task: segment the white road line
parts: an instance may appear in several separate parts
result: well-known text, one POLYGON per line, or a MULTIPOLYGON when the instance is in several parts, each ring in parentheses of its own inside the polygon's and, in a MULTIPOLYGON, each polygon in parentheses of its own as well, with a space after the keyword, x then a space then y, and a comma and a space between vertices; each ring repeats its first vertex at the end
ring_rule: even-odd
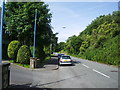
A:
POLYGON ((104 74, 94 69, 92 70, 108 78, 110 78, 110 76, 104 74))
POLYGON ((84 64, 81 64, 84 66, 88 68, 90 67, 84 64))

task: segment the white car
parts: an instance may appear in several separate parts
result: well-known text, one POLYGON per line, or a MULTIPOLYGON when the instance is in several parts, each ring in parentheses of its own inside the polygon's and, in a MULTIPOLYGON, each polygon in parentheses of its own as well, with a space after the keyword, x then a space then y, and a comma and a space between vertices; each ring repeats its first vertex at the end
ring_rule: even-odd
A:
POLYGON ((72 66, 73 62, 70 56, 66 55, 64 55, 60 57, 59 61, 59 65, 66 64, 71 64, 72 66))

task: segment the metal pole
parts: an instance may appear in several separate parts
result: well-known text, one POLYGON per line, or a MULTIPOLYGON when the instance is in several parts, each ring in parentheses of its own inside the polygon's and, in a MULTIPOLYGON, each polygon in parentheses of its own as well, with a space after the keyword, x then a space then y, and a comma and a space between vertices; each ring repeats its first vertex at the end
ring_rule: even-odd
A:
POLYGON ((1 18, 1 26, 0 30, 1 28, 0 33, 0 64, 2 64, 2 35, 3 29, 4 17, 4 4, 5 4, 4 0, 2 0, 2 5, 1 18))
POLYGON ((35 17, 34 30, 34 41, 33 54, 33 58, 35 58, 36 45, 36 26, 37 14, 37 9, 35 9, 35 17))
POLYGON ((50 57, 51 55, 51 43, 50 45, 50 57))

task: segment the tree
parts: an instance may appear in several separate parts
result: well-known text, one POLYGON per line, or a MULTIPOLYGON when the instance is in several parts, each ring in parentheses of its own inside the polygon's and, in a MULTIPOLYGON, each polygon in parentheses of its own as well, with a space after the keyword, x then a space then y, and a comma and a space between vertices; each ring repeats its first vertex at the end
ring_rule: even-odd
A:
POLYGON ((45 53, 43 49, 45 47, 43 46, 48 46, 52 42, 50 38, 51 38, 53 34, 54 35, 52 31, 51 26, 50 24, 52 15, 49 11, 51 10, 49 8, 48 10, 48 5, 43 2, 23 2, 25 3, 21 2, 8 2, 5 6, 6 11, 5 14, 5 19, 7 23, 6 28, 8 30, 6 30, 9 34, 9 36, 20 41, 22 44, 23 45, 33 46, 34 29, 34 23, 35 9, 37 9, 37 23, 36 27, 37 25, 36 32, 37 30, 36 35, 36 46, 39 50, 39 57, 43 57, 46 55, 42 55, 45 53))
POLYGON ((58 44, 55 51, 57 52, 61 52, 59 51, 64 50, 65 44, 65 42, 62 42, 58 43, 58 44))
POLYGON ((119 20, 120 15, 120 11, 114 11, 112 14, 104 15, 98 17, 94 20, 93 20, 91 24, 87 26, 85 30, 82 32, 81 32, 79 36, 73 36, 69 37, 66 43, 65 49, 68 53, 77 55, 81 57, 90 60, 92 60, 109 64, 117 65, 120 66, 120 59, 119 54, 120 48, 118 48, 120 45, 119 41, 120 33, 120 18, 119 20), (82 43, 83 44, 79 44, 80 40, 82 43), (74 52, 79 52, 79 55, 76 53, 74 52), (81 40, 77 39, 80 38, 81 40), (78 49, 79 47, 79 51, 78 49))
POLYGON ((82 41, 81 37, 77 36, 73 35, 75 36, 72 36, 68 38, 66 43, 65 50, 69 52, 68 53, 74 54, 78 54, 79 52, 79 47, 81 46, 82 42, 82 41))

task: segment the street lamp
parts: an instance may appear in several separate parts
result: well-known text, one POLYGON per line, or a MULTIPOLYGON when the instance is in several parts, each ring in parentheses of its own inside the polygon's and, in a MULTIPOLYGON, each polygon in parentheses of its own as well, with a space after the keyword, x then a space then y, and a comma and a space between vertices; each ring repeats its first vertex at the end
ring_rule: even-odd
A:
POLYGON ((1 16, 1 20, 0 33, 0 90, 2 89, 2 36, 3 28, 4 16, 4 0, 2 0, 2 5, 1 16))
POLYGON ((1 28, 0 33, 0 64, 2 64, 2 35, 3 29, 4 17, 4 2, 5 4, 4 0, 2 0, 2 4, 1 17, 1 26, 0 30, 1 28))
POLYGON ((35 58, 36 45, 36 26, 37 14, 37 9, 35 9, 35 17, 34 30, 34 41, 33 54, 33 58, 35 58))

